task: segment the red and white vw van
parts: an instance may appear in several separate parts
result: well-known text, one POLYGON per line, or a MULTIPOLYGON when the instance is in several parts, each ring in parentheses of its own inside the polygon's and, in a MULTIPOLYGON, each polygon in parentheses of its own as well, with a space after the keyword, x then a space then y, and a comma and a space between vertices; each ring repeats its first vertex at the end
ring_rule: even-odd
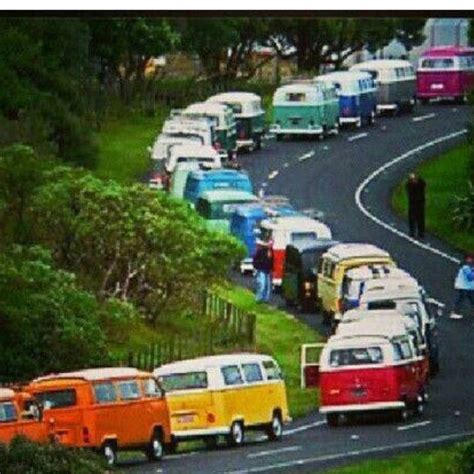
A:
POLYGON ((280 288, 282 281, 286 250, 287 245, 304 241, 308 242, 320 239, 332 239, 332 234, 330 228, 321 222, 303 215, 299 216, 285 216, 268 219, 261 222, 262 238, 267 241, 271 241, 273 250, 273 259, 274 259, 272 276, 273 278, 273 285, 280 288))
POLYGON ((375 329, 355 322, 345 324, 344 334, 338 334, 330 338, 321 353, 320 362, 320 397, 321 401, 320 412, 326 414, 328 426, 336 426, 339 422, 340 416, 358 413, 391 410, 397 411, 402 419, 407 418, 409 409, 421 410, 423 400, 419 381, 418 360, 413 343, 402 324, 391 324, 375 329))
POLYGON ((454 46, 443 46, 432 48, 425 51, 419 61, 419 65, 417 71, 417 98, 425 103, 431 99, 442 98, 440 99, 450 98, 455 99, 460 102, 464 102, 467 97, 469 90, 474 87, 474 48, 454 46))

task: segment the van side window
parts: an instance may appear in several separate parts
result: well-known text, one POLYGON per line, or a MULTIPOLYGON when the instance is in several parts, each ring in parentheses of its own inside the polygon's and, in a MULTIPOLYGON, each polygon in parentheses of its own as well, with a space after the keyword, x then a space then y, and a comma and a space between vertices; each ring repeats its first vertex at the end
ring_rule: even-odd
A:
POLYGON ((239 369, 238 366, 234 365, 233 366, 229 366, 223 367, 221 369, 222 374, 224 378, 224 381, 226 385, 238 385, 243 383, 243 380, 239 369))
POLYGON ((48 391, 35 394, 36 399, 37 397, 38 402, 42 404, 45 408, 50 409, 63 408, 72 406, 76 405, 76 391, 72 389, 68 389, 66 390, 62 390, 48 391))
POLYGON ((121 400, 134 400, 140 398, 140 394, 139 387, 137 381, 133 380, 127 380, 125 381, 119 381, 117 384, 120 397, 121 400))
POLYGON ((160 397, 162 396, 162 392, 156 380, 151 378, 150 378, 143 380, 143 390, 145 397, 149 397, 151 398, 156 397, 160 397))
POLYGON ((200 389, 207 388, 208 382, 207 373, 204 371, 200 372, 193 372, 172 374, 160 376, 158 380, 162 387, 167 391, 174 391, 185 390, 200 389))
POLYGON ((110 382, 105 382, 101 383, 94 384, 94 391, 96 400, 98 404, 105 403, 109 403, 117 401, 117 395, 115 386, 110 382))
POLYGON ((258 363, 250 363, 246 364, 242 364, 243 374, 244 372, 245 381, 249 383, 262 381, 263 377, 262 372, 258 363))
POLYGON ((323 275, 328 278, 333 278, 335 270, 336 265, 331 261, 330 260, 326 260, 324 263, 323 271, 323 275))
POLYGON ((0 423, 12 422, 17 420, 18 414, 17 416, 17 411, 14 404, 11 402, 6 402, 4 403, 0 403, 0 423))
POLYGON ((268 380, 277 380, 282 379, 282 375, 280 370, 278 366, 272 361, 271 360, 269 361, 264 361, 263 364, 264 369, 268 380))
POLYGON ((395 361, 398 361, 412 358, 413 357, 411 348, 408 342, 403 340, 401 341, 395 342, 393 343, 394 351, 394 357, 395 361))

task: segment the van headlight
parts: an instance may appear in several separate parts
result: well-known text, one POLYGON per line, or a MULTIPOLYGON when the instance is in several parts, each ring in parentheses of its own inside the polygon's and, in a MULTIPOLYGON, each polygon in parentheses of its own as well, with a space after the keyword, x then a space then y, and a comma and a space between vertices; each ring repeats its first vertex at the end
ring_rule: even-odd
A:
POLYGON ((311 289, 313 285, 311 282, 307 281, 305 282, 304 283, 304 289, 307 290, 311 290, 311 289))

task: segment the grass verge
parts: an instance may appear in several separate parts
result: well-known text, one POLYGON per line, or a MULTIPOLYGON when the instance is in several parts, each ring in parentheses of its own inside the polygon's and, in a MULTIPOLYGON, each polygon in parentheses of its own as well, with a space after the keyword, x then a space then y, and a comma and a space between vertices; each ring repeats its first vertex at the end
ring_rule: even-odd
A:
POLYGON ((317 408, 319 402, 317 390, 312 389, 302 389, 300 385, 300 346, 304 343, 318 342, 322 340, 321 335, 298 320, 292 315, 268 305, 256 303, 254 295, 247 289, 236 286, 230 286, 219 290, 220 294, 238 307, 256 314, 257 318, 256 338, 258 351, 272 355, 278 362, 284 374, 286 383, 291 416, 296 417, 302 416, 317 408))
POLYGON ((146 148, 153 145, 153 141, 161 130, 164 121, 168 114, 168 110, 161 109, 155 117, 145 117, 138 114, 108 121, 103 127, 98 136, 99 147, 98 162, 96 173, 99 177, 106 179, 113 179, 124 184, 131 184, 142 178, 150 167, 150 154, 146 148))
MULTIPOLYGON (((468 189, 468 148, 465 144, 422 164, 414 171, 424 178, 427 184, 426 191, 426 224, 427 230, 462 251, 472 251, 474 247, 474 236, 472 232, 455 230, 450 218, 454 195, 464 195, 468 189)), ((396 212, 406 218, 408 212, 408 204, 405 189, 405 181, 396 187, 392 196, 392 205, 396 212)))

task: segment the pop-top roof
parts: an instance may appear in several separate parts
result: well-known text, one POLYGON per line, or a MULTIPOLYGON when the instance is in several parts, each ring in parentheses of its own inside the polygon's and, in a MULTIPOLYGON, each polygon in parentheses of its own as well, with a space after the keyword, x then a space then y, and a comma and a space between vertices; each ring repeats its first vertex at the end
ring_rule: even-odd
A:
POLYGON ((389 253, 372 244, 356 243, 341 243, 329 249, 326 255, 335 261, 345 260, 355 258, 366 258, 375 257, 386 258, 390 257, 389 253))
POLYGON ((146 373, 134 368, 110 367, 108 368, 103 368, 87 369, 79 371, 68 372, 55 374, 50 374, 36 379, 32 382, 34 383, 60 379, 81 379, 91 381, 132 377, 145 374, 146 373))

